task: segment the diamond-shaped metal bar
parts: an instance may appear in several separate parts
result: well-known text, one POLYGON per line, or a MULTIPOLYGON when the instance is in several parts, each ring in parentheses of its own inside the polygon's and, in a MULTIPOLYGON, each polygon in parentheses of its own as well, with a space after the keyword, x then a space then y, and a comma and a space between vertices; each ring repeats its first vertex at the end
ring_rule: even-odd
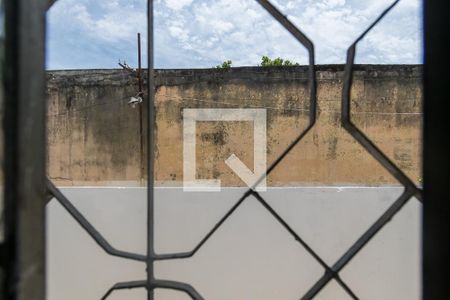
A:
POLYGON ((192 257, 206 242, 233 213, 247 198, 251 194, 251 190, 248 190, 231 208, 213 227, 200 241, 194 248, 193 250, 187 252, 183 252, 170 254, 155 254, 155 260, 181 259, 188 258, 192 257))
POLYGON ((351 122, 350 108, 350 94, 353 76, 352 72, 356 50, 356 45, 389 11, 395 7, 400 0, 396 0, 380 14, 380 15, 355 41, 349 48, 347 52, 347 60, 344 75, 344 85, 342 93, 342 109, 341 113, 342 119, 342 125, 377 161, 405 187, 404 192, 385 212, 344 254, 332 267, 332 272, 326 272, 306 294, 300 299, 304 300, 313 299, 320 291, 333 277, 333 273, 339 273, 352 258, 396 215, 412 196, 414 196, 421 201, 422 199, 422 192, 382 151, 375 146, 371 140, 367 137, 351 122))
POLYGON ((347 50, 347 57, 344 74, 344 83, 342 95, 341 117, 342 126, 356 139, 369 153, 373 157, 395 178, 403 185, 409 187, 414 190, 414 195, 418 200, 422 201, 422 191, 404 174, 402 170, 393 163, 369 138, 358 128, 351 122, 351 104, 350 97, 353 78, 353 68, 357 45, 372 28, 391 10, 395 7, 400 0, 396 0, 387 8, 379 16, 354 42, 347 50))
POLYGON ((415 191, 407 188, 403 193, 373 225, 351 246, 331 268, 332 272, 326 272, 306 294, 300 299, 305 300, 313 299, 320 291, 334 276, 333 274, 339 273, 352 258, 382 229, 408 201, 414 194, 415 191))
MULTIPOLYGON (((315 75, 314 52, 313 43, 308 39, 306 35, 302 32, 293 24, 276 8, 268 1, 264 0, 255 0, 264 8, 286 29, 308 50, 309 56, 309 63, 308 78, 310 93, 310 98, 309 121, 308 125, 291 143, 268 168, 266 172, 253 186, 257 186, 261 180, 269 175, 275 168, 290 152, 310 130, 314 126, 316 118, 316 82, 315 75)), ((161 260, 187 258, 192 257, 201 247, 227 219, 242 203, 253 190, 249 189, 244 194, 206 235, 197 245, 192 251, 168 254, 155 254, 155 260, 161 260)))
POLYGON ((108 298, 114 291, 118 290, 127 289, 142 288, 146 288, 146 281, 144 280, 142 281, 137 281, 123 282, 117 283, 109 289, 101 299, 102 300, 104 300, 108 298))
MULTIPOLYGON (((201 296, 191 285, 179 282, 174 281, 162 280, 153 280, 152 283, 153 288, 169 289, 178 291, 183 292, 189 295, 192 299, 197 300, 204 300, 201 296)), ((142 279, 141 281, 137 281, 123 282, 117 283, 109 289, 101 299, 104 300, 108 298, 114 291, 118 290, 140 288, 147 288, 147 281, 142 279)))
POLYGON ((204 299, 191 285, 184 283, 174 281, 164 280, 154 280, 152 283, 155 288, 168 289, 184 292, 190 296, 193 300, 202 300, 204 299))
MULTIPOLYGON (((261 180, 267 176, 301 140, 310 130, 314 126, 316 118, 316 83, 315 76, 314 53, 313 43, 294 25, 272 5, 269 1, 257 0, 271 15, 297 39, 300 43, 306 47, 309 53, 309 71, 308 75, 310 92, 310 101, 309 124, 300 134, 281 154, 269 167, 266 172, 253 186, 257 186, 261 180)), ((214 233, 243 202, 247 199, 250 194, 254 194, 260 202, 294 237, 327 271, 327 273, 332 273, 330 268, 312 249, 299 235, 295 233, 292 229, 268 204, 259 194, 253 192, 250 188, 243 195, 221 219, 214 226, 197 245, 192 251, 169 254, 154 254, 154 260, 180 259, 192 257, 214 233)), ((337 274, 333 275, 336 280, 353 299, 358 299, 356 296, 337 274)))
POLYGON ((308 51, 309 59, 308 80, 310 93, 309 110, 309 124, 299 135, 268 168, 265 176, 269 175, 272 171, 284 158, 300 141, 310 130, 314 126, 316 119, 317 93, 315 73, 314 45, 310 39, 291 22, 274 6, 268 0, 256 0, 262 7, 266 9, 269 14, 276 20, 298 40, 308 51))
MULTIPOLYGON (((118 283, 109 289, 102 299, 106 299, 114 290, 145 287, 148 291, 148 299, 153 299, 153 290, 157 288, 172 289, 187 293, 192 299, 199 300, 203 299, 197 291, 190 285, 174 281, 153 279, 153 262, 157 260, 184 258, 192 257, 242 203, 251 195, 255 196, 258 200, 272 215, 325 269, 325 274, 305 295, 302 299, 312 299, 333 277, 353 299, 359 299, 341 279, 338 273, 403 206, 413 195, 422 200, 421 192, 398 167, 394 164, 357 128, 350 122, 350 90, 352 79, 352 69, 356 45, 373 26, 391 9, 400 1, 397 0, 381 14, 377 20, 352 44, 348 51, 342 102, 342 125, 375 158, 397 179, 406 187, 405 191, 394 203, 357 241, 332 267, 328 266, 313 250, 278 214, 259 194, 250 189, 246 192, 191 251, 171 254, 157 254, 153 252, 153 163, 154 159, 152 151, 148 151, 149 159, 149 184, 148 188, 149 204, 149 217, 148 255, 145 256, 115 249, 106 240, 83 216, 57 188, 49 180, 47 186, 48 190, 105 251, 111 255, 147 262, 148 276, 147 280, 118 283)), ((300 134, 270 166, 260 179, 256 182, 255 186, 272 171, 299 142, 314 125, 316 116, 316 87, 313 43, 294 25, 267 0, 255 0, 262 6, 309 51, 309 71, 308 76, 310 92, 310 101, 309 124, 300 134)), ((149 92, 149 146, 151 150, 154 142, 153 138, 154 116, 153 106, 154 102, 154 92, 149 92)), ((153 0, 148 0, 149 42, 153 41, 153 0)), ((153 91, 154 84, 153 80, 153 47, 149 46, 149 91, 153 91)))
POLYGON ((323 260, 287 223, 257 192, 252 192, 253 195, 272 215, 295 239, 295 240, 299 242, 312 257, 324 268, 326 273, 331 275, 331 278, 334 278, 338 283, 349 295, 353 299, 359 299, 355 294, 343 280, 339 277, 338 273, 333 271, 323 260))
POLYGON ((52 195, 66 210, 77 222, 94 240, 104 251, 111 255, 133 260, 142 261, 146 261, 146 256, 116 249, 108 242, 82 214, 65 196, 50 180, 47 180, 47 187, 48 193, 52 195))

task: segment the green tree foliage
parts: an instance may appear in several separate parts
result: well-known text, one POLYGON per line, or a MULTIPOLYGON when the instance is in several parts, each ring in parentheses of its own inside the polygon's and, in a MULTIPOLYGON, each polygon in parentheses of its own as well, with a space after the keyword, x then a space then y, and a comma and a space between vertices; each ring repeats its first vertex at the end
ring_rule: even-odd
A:
POLYGON ((283 58, 278 57, 274 59, 271 59, 267 56, 262 56, 261 62, 260 66, 264 67, 279 66, 299 66, 299 64, 298 63, 294 63, 286 59, 287 60, 281 59, 283 58))
POLYGON ((231 60, 226 60, 228 61, 224 61, 221 65, 217 65, 216 68, 221 69, 227 69, 231 68, 232 62, 231 60))
MULTIPOLYGON (((274 59, 272 59, 267 56, 262 56, 260 65, 258 65, 263 67, 284 66, 299 66, 299 63, 293 62, 289 60, 278 57, 274 59)), ((228 69, 232 67, 232 62, 231 60, 227 60, 223 62, 223 63, 216 66, 217 69, 228 69)))

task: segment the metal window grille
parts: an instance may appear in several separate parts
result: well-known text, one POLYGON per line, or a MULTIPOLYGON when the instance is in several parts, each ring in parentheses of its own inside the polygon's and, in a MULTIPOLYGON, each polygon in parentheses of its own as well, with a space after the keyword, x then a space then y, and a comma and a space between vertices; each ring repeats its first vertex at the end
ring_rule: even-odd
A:
MULTIPOLYGON (((108 254, 122 258, 145 262, 147 269, 147 278, 142 280, 117 283, 108 290, 101 299, 105 299, 116 290, 136 288, 146 288, 149 300, 154 298, 154 289, 170 289, 185 292, 193 299, 197 300, 204 299, 193 286, 182 282, 156 279, 154 275, 154 262, 161 260, 183 259, 193 257, 202 247, 239 207, 250 196, 254 196, 259 202, 304 248, 324 269, 324 275, 303 295, 299 295, 300 299, 306 300, 312 299, 333 279, 341 286, 352 299, 360 299, 342 279, 339 273, 352 259, 402 208, 413 196, 422 202, 422 191, 351 121, 351 111, 350 92, 352 85, 354 60, 357 45, 372 28, 391 10, 395 7, 400 0, 396 0, 382 12, 379 16, 348 48, 344 76, 344 81, 342 93, 341 120, 343 128, 374 158, 395 178, 403 185, 404 191, 393 203, 357 240, 332 266, 328 265, 290 226, 268 203, 258 192, 248 189, 228 211, 209 231, 191 251, 178 253, 158 254, 154 251, 154 151, 154 125, 155 113, 154 109, 153 28, 153 0, 148 0, 148 7, 148 87, 148 121, 147 128, 149 133, 147 157, 148 161, 147 226, 147 254, 143 255, 122 251, 113 247, 50 181, 47 182, 47 191, 52 195, 108 254)), ((314 126, 316 119, 316 105, 317 101, 316 92, 314 45, 303 32, 292 23, 273 5, 267 0, 255 0, 277 21, 302 45, 306 48, 309 54, 309 61, 308 78, 310 111, 308 125, 268 168, 264 176, 269 175, 310 130, 314 126)))

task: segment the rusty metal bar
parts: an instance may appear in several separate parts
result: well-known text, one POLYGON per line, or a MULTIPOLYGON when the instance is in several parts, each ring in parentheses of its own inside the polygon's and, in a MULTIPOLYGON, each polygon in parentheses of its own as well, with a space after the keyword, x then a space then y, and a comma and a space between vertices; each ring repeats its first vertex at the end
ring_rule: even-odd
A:
POLYGON ((125 63, 121 63, 119 60, 118 65, 120 66, 125 70, 133 74, 134 74, 137 72, 134 70, 129 66, 125 63))

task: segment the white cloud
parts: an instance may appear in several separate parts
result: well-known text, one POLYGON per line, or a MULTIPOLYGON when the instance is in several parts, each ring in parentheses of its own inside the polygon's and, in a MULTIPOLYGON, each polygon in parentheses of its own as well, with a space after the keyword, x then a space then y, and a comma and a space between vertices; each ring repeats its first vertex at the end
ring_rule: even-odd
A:
MULTIPOLYGON (((57 2, 58 6, 50 12, 50 26, 66 26, 71 23, 71 26, 78 26, 78 29, 83 33, 100 40, 104 40, 108 42, 121 42, 124 40, 135 39, 135 33, 146 30, 146 12, 141 9, 130 9, 130 5, 126 5, 126 1, 122 0, 108 1, 104 5, 102 2, 102 9, 97 15, 89 10, 90 5, 90 1, 62 0, 57 2)), ((141 1, 143 5, 146 1, 141 1)))
POLYGON ((175 10, 179 10, 185 8, 183 7, 189 6, 192 2, 194 0, 165 0, 166 6, 171 9, 175 10))
POLYGON ((328 7, 333 8, 331 7, 341 6, 345 5, 345 0, 326 0, 325 3, 328 7))
MULTIPOLYGON (((306 50, 254 0, 156 0, 155 5, 155 43, 156 67, 210 67, 230 58, 234 65, 257 65, 262 55, 278 56, 305 64, 308 60, 306 50)), ((58 47, 70 52, 75 42, 103 53, 97 53, 98 56, 114 55, 124 57, 135 56, 135 33, 146 31, 146 13, 145 0, 114 0, 103 2, 88 0, 59 0, 51 10, 49 19, 50 35, 50 64, 58 47)), ((344 63, 346 49, 383 10, 390 4, 392 0, 306 0, 300 1, 276 0, 275 4, 315 43, 316 63, 344 63)), ((419 63, 421 59, 421 46, 420 9, 419 0, 402 0, 398 6, 358 45, 357 61, 361 63, 419 63)), ((93 64, 97 67, 101 60, 93 60, 93 64)), ((82 57, 80 52, 73 55, 82 57)))
MULTIPOLYGON (((177 10, 176 14, 170 14, 159 24, 162 28, 169 23, 171 18, 183 20, 183 34, 179 36, 172 36, 181 49, 186 49, 188 44, 192 56, 201 56, 204 61, 210 61, 212 65, 226 59, 232 59, 234 64, 253 65, 257 64, 261 55, 280 56, 303 63, 307 61, 306 53, 296 41, 260 7, 253 0, 244 0, 237 2, 233 0, 221 0, 217 1, 194 1, 188 9, 177 10)), ((288 13, 289 18, 301 28, 315 43, 317 63, 345 63, 346 49, 369 24, 391 3, 387 0, 371 0, 364 3, 341 0, 326 0, 284 1, 278 0, 276 6, 288 13)), ((420 63, 420 36, 408 33, 413 28, 418 28, 420 20, 418 16, 418 0, 403 0, 405 4, 395 8, 391 13, 396 19, 400 15, 407 19, 394 25, 398 28, 395 32, 387 26, 388 20, 379 25, 385 31, 385 36, 371 33, 359 46, 365 50, 358 53, 358 60, 365 63, 420 63), (395 49, 402 49, 402 53, 395 55, 395 49)))

